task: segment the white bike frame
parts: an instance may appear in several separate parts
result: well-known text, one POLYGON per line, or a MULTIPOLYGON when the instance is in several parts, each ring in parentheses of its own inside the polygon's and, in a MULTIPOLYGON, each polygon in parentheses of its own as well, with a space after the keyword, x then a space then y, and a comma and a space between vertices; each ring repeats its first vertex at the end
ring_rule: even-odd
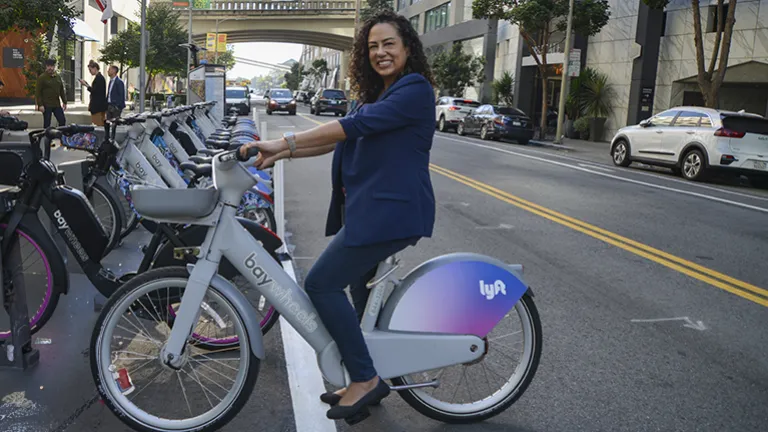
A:
MULTIPOLYGON (((349 377, 335 343, 319 318, 316 310, 307 295, 298 285, 252 236, 235 220, 235 210, 244 191, 262 180, 252 175, 236 158, 236 152, 224 152, 213 157, 214 182, 217 188, 208 203, 197 202, 197 212, 185 190, 160 190, 138 186, 132 193, 139 213, 159 222, 186 223, 209 226, 205 240, 200 248, 196 264, 188 266, 190 276, 168 341, 161 353, 161 360, 174 367, 180 367, 183 362, 183 351, 199 315, 200 307, 209 286, 213 286, 230 301, 244 321, 253 354, 260 359, 265 356, 258 316, 242 293, 229 282, 216 273, 220 262, 224 257, 261 293, 317 353, 319 367, 327 380, 335 386, 349 385, 349 377), (207 213, 215 201, 214 210, 203 217, 193 218, 163 216, 207 213), (207 206, 203 212, 199 205, 207 206)), ((385 379, 476 361, 485 354, 485 341, 476 335, 427 332, 392 331, 375 327, 384 303, 388 281, 393 280, 394 256, 380 265, 374 282, 365 317, 362 324, 366 342, 379 375, 385 379)), ((513 272, 518 267, 499 264, 513 272)), ((389 301, 397 302, 400 296, 393 294, 389 301)), ((390 321, 385 310, 381 322, 390 321)))

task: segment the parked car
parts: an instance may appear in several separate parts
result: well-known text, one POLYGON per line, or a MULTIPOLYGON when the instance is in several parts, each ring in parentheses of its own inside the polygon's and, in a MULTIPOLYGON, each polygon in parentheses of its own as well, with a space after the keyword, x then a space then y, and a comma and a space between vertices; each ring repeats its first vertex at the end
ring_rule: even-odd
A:
POLYGON ((266 108, 266 113, 269 115, 276 111, 288 112, 291 115, 296 115, 296 100, 294 99, 290 90, 282 88, 275 88, 267 91, 265 98, 267 99, 266 108))
POLYGON ((620 129, 611 141, 610 152, 615 165, 625 167, 636 161, 651 165, 668 167, 688 180, 701 181, 714 171, 746 175, 754 185, 761 187, 768 185, 768 119, 756 114, 703 108, 682 106, 664 111, 638 124, 620 129))
POLYGON ((338 116, 345 116, 347 112, 347 104, 348 102, 344 91, 339 89, 326 89, 320 88, 313 97, 310 104, 310 111, 312 114, 319 115, 325 112, 331 112, 338 116))
POLYGON ((478 133, 482 140, 507 138, 515 140, 519 143, 525 145, 532 139, 534 134, 533 121, 522 111, 517 108, 493 105, 481 105, 459 121, 456 132, 460 135, 478 133))
POLYGON ((225 109, 228 114, 232 107, 237 107, 240 115, 248 115, 250 112, 250 94, 248 88, 240 86, 233 86, 229 87, 226 87, 225 92, 226 98, 225 109))
POLYGON ((436 124, 440 132, 445 132, 451 129, 456 130, 461 119, 468 115, 475 108, 479 107, 481 104, 477 101, 469 99, 451 97, 451 96, 439 97, 436 103, 436 124))

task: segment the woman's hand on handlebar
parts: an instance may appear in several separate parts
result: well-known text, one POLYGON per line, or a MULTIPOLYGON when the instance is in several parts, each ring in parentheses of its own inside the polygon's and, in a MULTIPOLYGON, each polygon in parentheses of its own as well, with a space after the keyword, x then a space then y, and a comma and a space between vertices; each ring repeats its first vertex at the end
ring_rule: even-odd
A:
POLYGON ((280 139, 281 140, 276 140, 252 142, 242 146, 239 149, 241 156, 245 157, 249 148, 258 147, 260 154, 254 165, 257 169, 263 169, 271 167, 279 160, 288 157, 288 151, 284 150, 287 146, 284 140, 280 139))

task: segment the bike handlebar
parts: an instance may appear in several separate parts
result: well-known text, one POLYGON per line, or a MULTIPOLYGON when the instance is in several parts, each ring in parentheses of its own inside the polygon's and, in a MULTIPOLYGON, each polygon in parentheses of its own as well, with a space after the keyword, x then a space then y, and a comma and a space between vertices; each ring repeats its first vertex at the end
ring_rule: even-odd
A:
POLYGON ((239 148, 236 151, 235 149, 236 153, 237 160, 243 162, 247 161, 252 158, 258 156, 260 151, 258 147, 248 147, 246 151, 246 157, 243 157, 239 148))

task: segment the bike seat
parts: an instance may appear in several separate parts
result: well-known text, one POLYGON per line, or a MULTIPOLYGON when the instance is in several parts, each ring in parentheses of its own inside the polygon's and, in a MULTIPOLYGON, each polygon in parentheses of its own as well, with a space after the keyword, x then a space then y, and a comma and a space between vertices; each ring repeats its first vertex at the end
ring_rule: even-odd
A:
POLYGON ((225 149, 229 145, 229 141, 227 140, 215 140, 209 139, 204 142, 208 146, 214 147, 218 149, 225 149))
POLYGON ((226 150, 222 149, 213 149, 205 148, 207 149, 202 149, 198 150, 198 154, 206 156, 212 156, 222 152, 226 150))
POLYGON ((189 160, 197 164, 211 164, 213 159, 214 158, 210 156, 206 156, 194 155, 189 157, 189 160))
POLYGON ((196 177, 202 177, 200 176, 208 177, 212 176, 212 164, 197 164, 193 162, 187 161, 182 163, 178 165, 182 170, 187 171, 194 173, 196 177))
POLYGON ((218 190, 214 188, 199 189, 195 188, 183 189, 161 189, 140 185, 132 187, 131 194, 132 200, 136 209, 141 215, 150 219, 176 219, 185 221, 202 218, 212 213, 215 209, 218 202, 218 190))

